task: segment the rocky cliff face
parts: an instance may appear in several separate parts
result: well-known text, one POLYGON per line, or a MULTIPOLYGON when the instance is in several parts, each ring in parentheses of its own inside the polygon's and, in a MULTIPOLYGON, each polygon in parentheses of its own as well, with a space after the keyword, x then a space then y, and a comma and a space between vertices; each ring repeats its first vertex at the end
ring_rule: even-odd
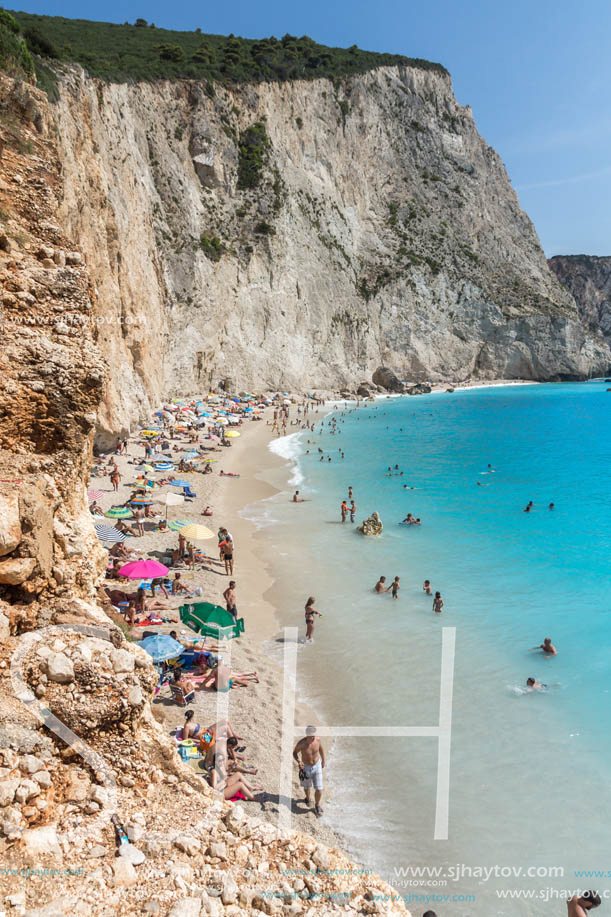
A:
POLYGON ((573 296, 576 302, 585 326, 592 332, 601 331, 607 341, 611 343, 611 257, 605 257, 581 255, 572 256, 556 256, 548 260, 549 266, 559 280, 573 296))
POLYGON ((346 387, 385 363, 405 379, 491 377, 547 379, 579 378, 608 369, 609 345, 583 327, 573 299, 550 272, 531 222, 520 208, 500 159, 478 134, 469 108, 458 106, 447 75, 394 66, 344 80, 262 84, 227 90, 190 82, 125 85, 103 85, 74 68, 62 76, 60 102, 53 107, 65 180, 61 219, 83 248, 95 286, 98 343, 114 371, 99 418, 102 431, 127 425, 165 393, 180 394, 226 383, 247 388, 346 387))

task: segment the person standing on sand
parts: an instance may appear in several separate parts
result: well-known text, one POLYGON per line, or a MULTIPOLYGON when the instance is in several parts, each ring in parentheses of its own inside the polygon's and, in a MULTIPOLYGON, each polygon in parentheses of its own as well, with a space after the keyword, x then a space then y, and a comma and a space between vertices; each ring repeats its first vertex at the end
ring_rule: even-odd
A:
POLYGON ((315 624, 314 615, 323 616, 314 607, 315 597, 309 597, 306 603, 305 608, 306 638, 306 642, 312 643, 315 624))
POLYGON ((442 598, 440 592, 436 591, 433 603, 433 611, 438 614, 442 613, 443 607, 444 607, 444 603, 442 598))
POLYGON ((223 553, 223 559, 225 566, 226 575, 232 575, 234 567, 234 543, 228 532, 225 539, 220 546, 223 553))
POLYGON ((132 514, 135 521, 138 536, 144 536, 145 532, 143 524, 144 515, 144 509, 138 508, 133 510, 132 514))
POLYGON ((591 910, 599 907, 601 903, 601 899, 597 892, 590 890, 585 892, 580 896, 576 895, 571 897, 567 902, 568 917, 582 917, 591 910))
POLYGON ((110 476, 110 480, 113 486, 114 492, 117 492, 119 488, 119 484, 122 477, 116 465, 114 465, 111 471, 110 476))
POLYGON ((227 610, 236 621, 237 619, 237 611, 235 590, 236 582, 231 580, 227 589, 224 591, 223 596, 226 602, 226 606, 227 610))
POLYGON ((309 725, 306 729, 306 736, 297 743, 293 752, 293 757, 299 766, 299 776, 301 785, 305 792, 305 801, 307 805, 311 806, 311 789, 314 788, 314 814, 319 818, 323 813, 321 805, 323 786, 323 769, 325 765, 325 753, 321 742, 316 733, 316 727, 309 725))

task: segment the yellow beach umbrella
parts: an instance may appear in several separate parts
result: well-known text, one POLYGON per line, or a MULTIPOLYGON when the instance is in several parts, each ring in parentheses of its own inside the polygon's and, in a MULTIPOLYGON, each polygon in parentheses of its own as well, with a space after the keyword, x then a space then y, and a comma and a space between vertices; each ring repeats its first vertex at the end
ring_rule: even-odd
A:
POLYGON ((227 438, 236 438, 240 437, 240 433, 236 431, 230 431, 225 434, 226 439, 227 438))
POLYGON ((158 431, 144 430, 140 432, 140 435, 150 437, 154 437, 160 435, 158 431))
POLYGON ((155 470, 152 465, 146 464, 143 467, 145 471, 150 472, 154 472, 155 470))
POLYGON ((210 539, 215 537, 215 533, 205 526, 195 523, 191 523, 180 529, 182 535, 187 539, 193 541, 198 541, 210 539))

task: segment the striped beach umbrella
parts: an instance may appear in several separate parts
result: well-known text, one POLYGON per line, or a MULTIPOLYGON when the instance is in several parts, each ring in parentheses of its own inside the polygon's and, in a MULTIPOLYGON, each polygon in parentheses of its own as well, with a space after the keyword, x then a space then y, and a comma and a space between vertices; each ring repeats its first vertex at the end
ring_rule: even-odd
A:
POLYGON ((104 492, 100 490, 90 490, 87 492, 87 496, 90 503, 96 501, 100 499, 104 496, 104 492))
POLYGON ((113 543, 117 543, 125 541, 126 535, 114 527, 100 524, 94 526, 99 541, 113 543))
POLYGON ((149 498, 145 495, 146 496, 137 496, 129 501, 130 505, 142 506, 151 505, 153 502, 153 500, 149 498))
POLYGON ((190 487, 190 482, 187 481, 182 479, 177 479, 179 480, 174 480, 170 482, 171 485, 177 487, 190 487))
POLYGON ((155 471, 171 471, 174 467, 172 463, 168 462, 160 462, 155 465, 155 471))
POLYGON ((132 511, 122 506, 113 506, 103 514, 109 518, 126 518, 132 516, 132 511))
POLYGON ((179 531, 190 523, 186 520, 175 520, 168 523, 168 529, 175 531, 179 531))

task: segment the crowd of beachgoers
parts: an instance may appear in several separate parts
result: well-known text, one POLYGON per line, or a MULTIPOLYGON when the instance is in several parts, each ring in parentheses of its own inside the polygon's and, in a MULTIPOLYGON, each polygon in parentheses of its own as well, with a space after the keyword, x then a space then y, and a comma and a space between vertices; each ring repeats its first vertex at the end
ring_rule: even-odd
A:
MULTIPOLYGON (((265 798, 266 789, 257 779, 257 764, 249 759, 247 728, 239 726, 239 735, 228 715, 218 716, 219 704, 206 705, 198 723, 198 699, 240 691, 256 691, 260 680, 257 670, 238 671, 225 661, 232 658, 231 640, 247 642, 244 621, 238 610, 238 587, 235 579, 236 545, 228 520, 216 518, 213 497, 216 482, 240 478, 232 469, 232 446, 249 425, 264 421, 269 436, 285 436, 289 427, 303 429, 310 426, 309 413, 322 403, 313 397, 297 399, 281 394, 257 397, 248 395, 229 397, 210 395, 197 399, 169 401, 151 416, 149 424, 132 435, 117 438, 113 452, 95 456, 87 499, 98 538, 108 555, 104 589, 115 617, 130 639, 136 640, 150 654, 159 676, 155 700, 179 710, 182 721, 172 725, 178 755, 227 799, 251 800, 265 798), (221 577, 216 593, 210 586, 210 574, 221 577)), ((305 795, 305 806, 317 816, 321 815, 323 748, 313 726, 295 748, 294 760, 305 795)))

